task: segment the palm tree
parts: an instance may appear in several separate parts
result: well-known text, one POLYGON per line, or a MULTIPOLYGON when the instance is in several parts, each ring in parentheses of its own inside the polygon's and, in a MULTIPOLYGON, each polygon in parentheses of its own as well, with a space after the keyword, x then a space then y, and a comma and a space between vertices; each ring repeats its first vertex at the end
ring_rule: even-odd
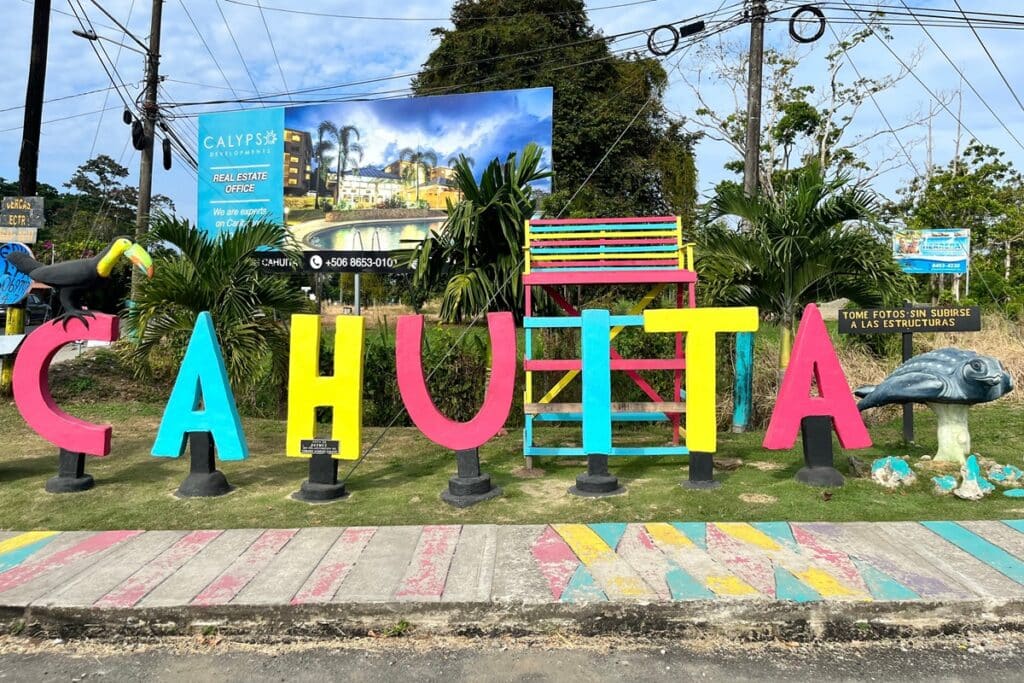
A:
POLYGON ((357 164, 361 161, 363 152, 361 145, 353 140, 353 134, 356 141, 360 138, 360 131, 354 125, 340 125, 335 127, 334 135, 337 146, 337 170, 336 201, 340 203, 341 188, 344 174, 349 162, 355 154, 357 164))
MULTIPOLYGON (((449 168, 454 167, 457 162, 461 159, 465 159, 465 160, 469 167, 475 166, 475 159, 467 155, 450 156, 446 163, 449 168)), ((463 197, 460 189, 459 194, 460 202, 463 197)))
POLYGON ((864 307, 897 302, 908 290, 908 280, 891 257, 890 247, 872 230, 877 203, 874 193, 850 184, 847 176, 827 180, 819 166, 813 164, 794 171, 771 198, 761 194, 748 198, 739 185, 725 185, 711 202, 713 216, 737 216, 751 227, 742 233, 716 222, 705 230, 700 241, 697 268, 705 284, 704 290, 716 304, 757 306, 766 318, 777 321, 781 328, 779 369, 788 365, 796 319, 800 310, 808 303, 847 298, 864 307))
POLYGON ((179 364, 198 314, 204 310, 211 313, 231 383, 240 398, 254 401, 258 386, 269 383, 282 387, 288 368, 289 332, 288 324, 291 314, 309 312, 309 302, 300 289, 281 276, 261 273, 254 255, 263 248, 282 252, 294 259, 299 258, 295 243, 286 227, 268 222, 249 222, 229 233, 221 233, 213 237, 182 219, 161 215, 155 218, 147 235, 148 242, 172 246, 156 258, 153 277, 141 285, 133 307, 128 310, 126 325, 135 344, 128 350, 128 357, 140 375, 179 364))
POLYGON ((329 152, 334 149, 334 144, 330 138, 335 137, 337 133, 336 128, 332 122, 325 120, 318 125, 317 132, 317 141, 314 146, 313 152, 317 162, 317 171, 315 189, 315 208, 319 208, 320 187, 322 183, 326 188, 326 170, 330 165, 329 152))
POLYGON ((477 183, 467 159, 462 157, 455 165, 455 180, 465 198, 455 205, 448 199, 446 223, 438 233, 430 235, 407 256, 414 269, 413 286, 425 289, 444 288, 440 317, 444 322, 453 322, 488 311, 511 311, 521 320, 523 313, 523 289, 522 282, 524 222, 534 211, 535 200, 531 183, 550 176, 551 172, 541 169, 542 149, 531 142, 518 154, 510 153, 503 164, 497 157, 490 162, 477 183))
POLYGON ((409 148, 403 148, 399 153, 399 158, 400 162, 408 162, 409 165, 404 167, 402 172, 404 176, 410 176, 414 179, 416 191, 415 199, 418 204, 419 201, 420 169, 424 170, 424 175, 428 176, 431 169, 437 165, 438 161, 438 157, 436 153, 432 151, 420 151, 409 148))

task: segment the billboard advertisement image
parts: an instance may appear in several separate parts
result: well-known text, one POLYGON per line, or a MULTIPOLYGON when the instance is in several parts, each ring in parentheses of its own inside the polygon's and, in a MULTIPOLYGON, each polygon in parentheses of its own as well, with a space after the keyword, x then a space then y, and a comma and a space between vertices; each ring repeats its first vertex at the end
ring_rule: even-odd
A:
MULTIPOLYGON (((258 109, 202 115, 199 120, 199 187, 197 225, 212 233, 233 230, 250 218, 286 223, 305 254, 305 266, 311 270, 392 271, 397 263, 388 254, 412 246, 443 225, 447 203, 460 201, 454 167, 459 158, 467 161, 477 177, 493 158, 503 159, 532 142, 544 149, 544 165, 551 167, 552 89, 539 88, 403 99, 341 102, 271 109, 258 109)), ((551 191, 549 178, 535 184, 538 191, 551 191)))
POLYGON ((968 272, 970 247, 970 229, 928 229, 898 231, 893 234, 893 255, 905 273, 916 274, 936 274, 941 273, 964 274, 968 272))

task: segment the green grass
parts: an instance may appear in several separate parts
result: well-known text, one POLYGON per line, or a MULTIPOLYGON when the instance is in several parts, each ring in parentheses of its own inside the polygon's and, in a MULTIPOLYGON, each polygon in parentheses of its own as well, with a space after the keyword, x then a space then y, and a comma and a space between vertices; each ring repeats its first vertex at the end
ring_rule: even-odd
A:
MULTIPOLYGON (((465 510, 452 509, 438 498, 456 468, 452 453, 430 443, 414 429, 392 429, 349 479, 350 499, 327 505, 308 505, 288 499, 306 476, 306 461, 283 457, 284 424, 276 420, 246 419, 245 426, 252 454, 248 461, 222 463, 220 467, 237 490, 221 499, 178 500, 172 494, 189 470, 186 459, 151 458, 149 452, 163 406, 151 404, 100 403, 64 407, 82 418, 115 424, 112 454, 106 458, 88 458, 86 470, 96 477, 97 487, 87 493, 56 496, 43 492, 44 481, 56 472, 56 449, 31 433, 10 403, 0 407, 0 527, 7 529, 53 529, 283 527, 448 523, 516 523, 702 520, 756 521, 760 520, 827 521, 1015 518, 1024 516, 1024 503, 995 494, 977 503, 931 494, 930 474, 920 471, 917 485, 892 493, 866 480, 849 479, 847 485, 824 496, 823 491, 796 483, 792 477, 801 464, 800 452, 770 452, 760 449, 761 433, 720 435, 719 456, 744 458, 746 464, 736 471, 715 473, 724 486, 714 491, 688 491, 677 485, 687 476, 684 458, 612 459, 612 470, 629 489, 626 495, 604 499, 578 499, 565 492, 585 466, 583 459, 537 461, 547 474, 537 478, 522 478, 521 431, 515 430, 482 448, 483 467, 504 490, 504 496, 465 510), (764 494, 776 500, 769 503, 743 502, 742 494, 764 494), (776 464, 779 470, 757 469, 756 463, 776 464)), ((972 420, 975 449, 986 457, 1024 467, 1020 449, 1021 415, 1013 406, 996 404, 975 409, 972 420)), ((917 432, 922 445, 902 448, 898 420, 870 428, 877 446, 856 454, 866 460, 886 454, 923 456, 934 443, 934 419, 925 408, 918 411, 917 432)), ((665 443, 666 426, 628 430, 620 435, 622 443, 665 443)), ((576 438, 575 429, 548 429, 541 437, 556 444, 576 438)), ((846 454, 837 450, 838 469, 848 473, 846 454)), ((363 444, 369 444, 382 430, 366 429, 363 444)), ((353 465, 341 462, 342 475, 353 465)))

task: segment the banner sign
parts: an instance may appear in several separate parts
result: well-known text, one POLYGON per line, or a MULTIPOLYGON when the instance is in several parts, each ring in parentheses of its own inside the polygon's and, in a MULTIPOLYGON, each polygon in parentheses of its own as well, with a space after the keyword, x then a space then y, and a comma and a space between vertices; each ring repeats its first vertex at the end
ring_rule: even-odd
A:
POLYGON ((8 254, 18 251, 31 255, 33 254, 28 247, 23 244, 15 242, 10 242, 0 246, 0 290, 0 305, 12 305, 21 302, 30 290, 32 282, 30 277, 22 273, 6 260, 8 254))
POLYGON ((968 272, 970 248, 970 231, 966 229, 931 229, 900 231, 893 234, 893 254, 904 273, 917 274, 938 274, 942 273, 963 274, 968 272))
MULTIPOLYGON (((465 158, 477 179, 492 159, 503 160, 532 141, 543 149, 543 166, 551 167, 553 89, 539 88, 393 100, 354 101, 200 115, 197 226, 211 233, 230 232, 251 218, 285 223, 305 254, 303 269, 324 272, 394 272, 401 269, 387 252, 410 249, 443 226, 448 206, 462 199, 456 180, 456 164, 465 158)), ((535 182, 536 189, 550 192, 550 178, 535 182)), ((260 256, 261 262, 274 263, 274 256, 260 256)))
POLYGON ((946 305, 933 305, 893 309, 838 310, 838 331, 843 334, 878 334, 901 333, 953 332, 972 332, 981 330, 981 320, 980 307, 974 306, 961 307, 946 305))

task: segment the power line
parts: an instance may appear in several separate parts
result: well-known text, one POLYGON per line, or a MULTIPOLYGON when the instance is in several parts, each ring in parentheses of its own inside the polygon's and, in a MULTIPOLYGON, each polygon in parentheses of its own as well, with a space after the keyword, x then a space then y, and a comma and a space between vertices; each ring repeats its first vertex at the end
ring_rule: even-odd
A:
POLYGON ((994 58, 988 47, 982 39, 974 25, 964 12, 960 5, 959 0, 954 0, 954 2, 962 15, 963 15, 975 37, 983 49, 989 60, 992 64, 1022 111, 1024 111, 1024 104, 1019 97, 994 58))
MULTIPOLYGON (((194 30, 226 84, 229 89, 237 99, 239 96, 226 75, 213 52, 197 26, 191 14, 188 10, 183 0, 178 1, 194 30)), ((243 109, 240 103, 238 109, 243 109)))
POLYGON ((224 12, 219 0, 215 0, 215 4, 219 12, 223 22, 227 30, 241 62, 246 72, 256 94, 261 96, 261 93, 251 72, 233 32, 224 12))
MULTIPOLYGON (((286 92, 290 90, 282 68, 270 29, 263 10, 260 0, 257 0, 257 5, 262 22, 264 26, 281 79, 286 92)), ((288 99, 291 99, 290 94, 288 99)))
MULTIPOLYGON (((47 120, 42 122, 42 125, 46 125, 63 121, 102 113, 102 112, 120 109, 120 106, 115 106, 87 112, 82 112, 62 117, 47 120)), ((11 128, 0 129, 0 133, 15 131, 19 131, 23 128, 19 125, 11 128)))
MULTIPOLYGON (((125 108, 131 108, 128 98, 121 91, 118 85, 118 80, 115 80, 114 76, 108 68, 95 44, 96 41, 88 41, 90 46, 94 52, 108 78, 124 104, 125 108)), ((69 6, 76 18, 83 31, 93 30, 91 21, 86 16, 84 20, 78 14, 71 0, 67 0, 69 6), (89 27, 87 28, 85 22, 89 21, 89 27)), ((127 94, 127 87, 122 81, 120 87, 124 87, 127 94)))
MULTIPOLYGON (((412 22, 425 22, 450 21, 450 17, 412 17, 390 16, 357 15, 312 11, 262 5, 259 0, 254 4, 240 0, 224 0, 236 5, 291 14, 354 20, 383 21, 412 22)), ((497 15, 475 19, 484 22, 515 19, 526 14, 532 16, 560 16, 577 14, 571 11, 561 12, 540 12, 516 13, 505 15, 497 15)), ((591 12, 652 3, 661 0, 633 0, 633 1, 587 8, 583 10, 587 15, 591 12)))
MULTIPOLYGON (((56 102, 85 96, 102 92, 108 92, 117 86, 111 85, 105 87, 53 98, 44 100, 44 104, 56 102)), ((0 113, 24 109, 24 105, 18 105, 0 109, 0 113)))
MULTIPOLYGON (((957 72, 961 79, 965 82, 975 95, 1007 133, 1023 150, 1024 145, 979 91, 949 55, 928 29, 922 24, 920 27, 954 70, 957 72)), ((901 1, 905 7, 905 2, 901 1)))

